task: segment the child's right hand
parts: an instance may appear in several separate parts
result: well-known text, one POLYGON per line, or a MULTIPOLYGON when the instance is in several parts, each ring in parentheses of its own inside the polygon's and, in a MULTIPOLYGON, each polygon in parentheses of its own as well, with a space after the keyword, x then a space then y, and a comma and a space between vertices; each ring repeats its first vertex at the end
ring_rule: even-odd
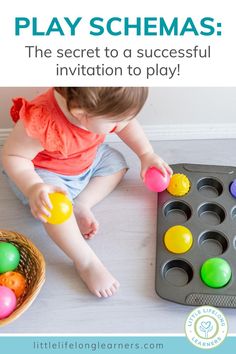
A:
POLYGON ((60 187, 55 186, 43 183, 37 183, 32 186, 29 190, 28 195, 29 203, 32 215, 37 219, 38 219, 45 223, 47 222, 45 216, 50 217, 50 211, 48 210, 52 209, 52 205, 49 197, 48 194, 55 192, 63 193, 63 194, 67 195, 66 191, 60 187))

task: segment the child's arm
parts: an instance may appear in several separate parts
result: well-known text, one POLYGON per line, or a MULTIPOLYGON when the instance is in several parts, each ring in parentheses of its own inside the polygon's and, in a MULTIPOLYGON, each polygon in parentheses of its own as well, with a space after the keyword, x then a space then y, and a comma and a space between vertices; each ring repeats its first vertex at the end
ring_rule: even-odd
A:
POLYGON ((23 123, 19 120, 12 131, 7 140, 3 148, 2 160, 4 168, 8 175, 15 183, 25 196, 28 197, 29 191, 31 187, 35 184, 39 183, 43 183, 42 179, 38 176, 34 169, 34 166, 31 160, 41 151, 43 150, 38 140, 36 139, 29 138, 24 128, 23 123))
POLYGON ((142 128, 136 119, 134 119, 126 125, 124 129, 116 133, 136 154, 140 159, 141 163, 141 174, 142 180, 146 172, 149 167, 153 166, 158 168, 164 175, 167 173, 172 174, 172 171, 168 164, 159 157, 154 151, 142 128))
POLYGON ((32 161, 35 156, 41 151, 44 150, 39 141, 28 136, 25 130, 23 123, 19 120, 4 145, 2 157, 3 167, 8 175, 22 192, 29 200, 32 214, 37 218, 43 221, 46 221, 41 214, 50 215, 45 207, 51 208, 51 203, 48 197, 48 192, 59 191, 63 193, 66 192, 57 187, 46 185, 40 177, 35 171, 32 161))

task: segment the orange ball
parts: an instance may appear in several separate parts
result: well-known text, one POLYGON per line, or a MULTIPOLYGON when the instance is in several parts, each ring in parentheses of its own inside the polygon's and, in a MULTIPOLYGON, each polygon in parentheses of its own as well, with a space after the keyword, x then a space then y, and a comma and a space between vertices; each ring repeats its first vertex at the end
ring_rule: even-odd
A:
POLYGON ((18 272, 7 272, 1 275, 0 276, 0 285, 5 286, 11 289, 15 294, 17 298, 21 296, 24 292, 26 287, 26 280, 24 276, 18 272))

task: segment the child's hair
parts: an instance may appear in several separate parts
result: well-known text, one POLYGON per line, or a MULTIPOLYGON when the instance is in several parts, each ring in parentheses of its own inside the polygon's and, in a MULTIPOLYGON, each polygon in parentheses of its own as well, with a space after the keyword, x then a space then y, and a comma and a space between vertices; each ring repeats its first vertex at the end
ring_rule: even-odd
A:
POLYGON ((105 116, 111 118, 127 118, 127 115, 136 116, 142 108, 148 96, 148 87, 55 87, 56 91, 65 98, 69 112, 72 108, 78 108, 84 110, 88 115, 95 116, 105 116))

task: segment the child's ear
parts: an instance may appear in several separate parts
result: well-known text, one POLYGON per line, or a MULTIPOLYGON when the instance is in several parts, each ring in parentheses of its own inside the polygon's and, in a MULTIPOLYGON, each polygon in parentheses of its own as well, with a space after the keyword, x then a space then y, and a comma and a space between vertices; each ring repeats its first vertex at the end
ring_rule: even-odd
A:
POLYGON ((86 112, 84 110, 77 108, 72 108, 70 111, 71 114, 76 118, 80 120, 84 118, 86 118, 86 112))

